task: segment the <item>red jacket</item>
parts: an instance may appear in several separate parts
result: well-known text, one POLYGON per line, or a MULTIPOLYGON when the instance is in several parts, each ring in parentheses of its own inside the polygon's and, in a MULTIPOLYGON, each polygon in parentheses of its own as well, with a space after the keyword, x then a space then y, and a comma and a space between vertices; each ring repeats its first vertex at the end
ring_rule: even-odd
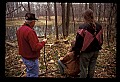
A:
POLYGON ((18 29, 16 35, 17 33, 17 37, 19 49, 19 54, 23 57, 27 59, 35 59, 39 57, 40 55, 40 51, 43 47, 45 44, 45 42, 44 41, 40 42, 39 41, 37 36, 34 30, 27 26, 24 25, 22 26, 18 29))

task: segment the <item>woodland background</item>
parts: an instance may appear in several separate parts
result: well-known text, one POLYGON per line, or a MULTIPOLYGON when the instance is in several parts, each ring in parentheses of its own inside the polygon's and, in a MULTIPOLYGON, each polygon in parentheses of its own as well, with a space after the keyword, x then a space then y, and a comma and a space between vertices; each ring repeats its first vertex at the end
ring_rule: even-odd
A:
POLYGON ((101 24, 103 28, 103 32, 104 40, 102 48, 103 48, 100 52, 98 58, 96 66, 94 78, 116 78, 116 38, 117 10, 117 4, 115 3, 66 3, 40 2, 6 2, 6 25, 5 46, 5 51, 6 49, 5 58, 5 76, 8 77, 24 77, 26 76, 25 67, 21 59, 21 57, 18 53, 18 47, 16 35, 16 30, 23 24, 25 20, 24 17, 25 13, 30 12, 35 13, 36 17, 39 19, 36 23, 34 29, 39 37, 39 41, 46 37, 48 41, 44 48, 40 51, 41 57, 39 58, 40 68, 39 77, 63 78, 67 78, 64 76, 59 74, 59 71, 57 61, 60 57, 65 55, 67 53, 68 49, 70 46, 70 42, 75 39, 77 29, 78 29, 80 24, 84 22, 83 21, 82 12, 86 9, 91 8, 94 12, 95 20, 101 24))

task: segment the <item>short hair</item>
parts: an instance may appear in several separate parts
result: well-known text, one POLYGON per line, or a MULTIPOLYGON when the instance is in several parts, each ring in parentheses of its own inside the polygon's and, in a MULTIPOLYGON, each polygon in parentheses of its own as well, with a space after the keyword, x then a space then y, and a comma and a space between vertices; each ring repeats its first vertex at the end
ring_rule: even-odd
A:
POLYGON ((25 22, 29 22, 28 23, 32 22, 32 20, 25 20, 25 22))
POLYGON ((29 24, 33 21, 31 20, 25 20, 26 25, 27 24, 29 24))

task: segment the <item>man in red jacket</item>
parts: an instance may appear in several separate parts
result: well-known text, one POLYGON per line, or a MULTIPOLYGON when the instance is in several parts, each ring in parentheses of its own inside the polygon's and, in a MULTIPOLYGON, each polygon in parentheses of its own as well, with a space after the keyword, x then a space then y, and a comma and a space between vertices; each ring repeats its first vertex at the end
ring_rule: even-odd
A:
POLYGON ((27 77, 38 77, 39 71, 38 59, 40 56, 40 50, 44 47, 46 42, 47 42, 47 39, 43 39, 43 41, 41 42, 39 42, 38 38, 35 31, 34 32, 33 28, 35 24, 35 20, 39 20, 35 18, 35 14, 31 13, 26 13, 25 18, 25 23, 18 29, 16 35, 17 33, 17 37, 19 49, 19 54, 20 54, 25 65, 26 65, 27 77))

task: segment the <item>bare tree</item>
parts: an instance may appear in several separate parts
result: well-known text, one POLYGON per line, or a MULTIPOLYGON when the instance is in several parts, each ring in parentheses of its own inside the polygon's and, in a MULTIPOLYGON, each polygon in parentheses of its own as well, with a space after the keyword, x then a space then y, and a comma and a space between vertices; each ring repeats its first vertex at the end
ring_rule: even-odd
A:
POLYGON ((70 3, 67 3, 67 7, 66 18, 66 38, 68 36, 69 32, 69 23, 70 11, 70 3))
POLYGON ((30 7, 30 2, 28 2, 28 12, 31 12, 30 7))
POLYGON ((74 28, 74 35, 75 33, 75 23, 74 16, 74 12, 73 7, 71 2, 72 15, 74 24, 73 30, 74 28))
POLYGON ((6 7, 7 9, 6 9, 8 13, 6 14, 7 15, 7 17, 10 17, 11 19, 12 20, 13 17, 13 10, 14 10, 14 2, 8 2, 6 3, 6 7), (9 14, 8 14, 9 13, 9 14))
POLYGON ((48 14, 48 20, 51 21, 50 14, 51 14, 50 11, 51 11, 50 8, 50 2, 47 2, 47 6, 48 14))
MULTIPOLYGON (((17 7, 18 9, 18 2, 15 2, 16 9, 17 7)), ((17 8, 16 13, 14 14, 18 14, 18 10, 17 8)))
POLYGON ((82 7, 81 9, 81 4, 79 4, 78 11, 78 17, 80 22, 81 18, 80 14, 82 7))
POLYGON ((62 28, 63 34, 63 38, 65 38, 66 27, 65 22, 65 3, 61 3, 62 9, 62 28))
POLYGON ((102 22, 100 21, 101 17, 101 3, 99 3, 99 6, 98 11, 99 9, 98 16, 98 22, 102 22))
POLYGON ((54 4, 55 16, 55 21, 56 33, 56 38, 58 41, 59 37, 58 39, 58 33, 57 20, 57 13, 56 2, 54 4))
POLYGON ((87 4, 86 2, 85 4, 85 10, 86 10, 88 5, 87 4))
POLYGON ((7 9, 8 13, 5 14, 9 17, 9 13, 11 17, 11 14, 16 11, 19 11, 17 10, 23 6, 20 6, 15 9, 11 10, 9 7, 9 5, 7 5, 7 9))
POLYGON ((94 7, 93 3, 89 3, 89 8, 94 11, 94 7))
POLYGON ((110 3, 108 4, 109 6, 109 14, 107 26, 107 39, 108 47, 110 47, 110 43, 109 45, 110 41, 113 42, 114 42, 114 38, 116 37, 114 37, 116 33, 115 33, 116 19, 116 11, 115 13, 116 9, 116 5, 114 3, 110 3), (115 19, 115 20, 114 21, 114 19, 115 19))

